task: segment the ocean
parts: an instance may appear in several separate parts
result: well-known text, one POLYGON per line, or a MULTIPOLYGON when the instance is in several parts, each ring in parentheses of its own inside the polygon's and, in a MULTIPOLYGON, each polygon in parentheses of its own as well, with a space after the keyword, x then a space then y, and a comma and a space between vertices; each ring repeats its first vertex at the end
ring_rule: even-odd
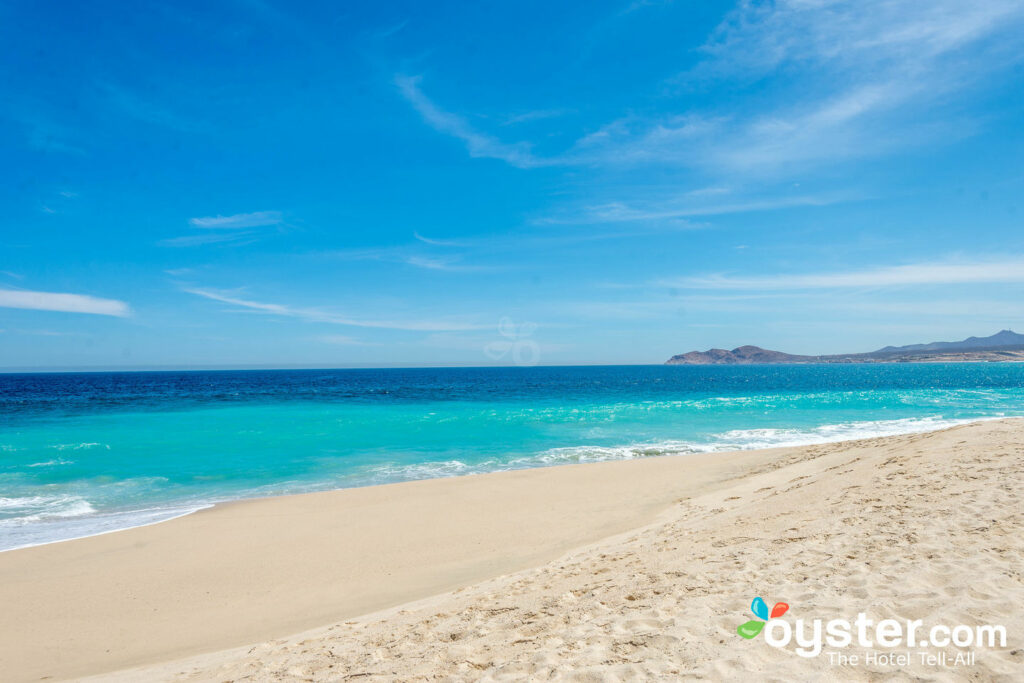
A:
POLYGON ((979 419, 1024 415, 1024 364, 957 364, 557 367, 0 374, 0 551, 95 534, 166 520, 227 500, 561 464, 805 444, 930 430, 979 419))

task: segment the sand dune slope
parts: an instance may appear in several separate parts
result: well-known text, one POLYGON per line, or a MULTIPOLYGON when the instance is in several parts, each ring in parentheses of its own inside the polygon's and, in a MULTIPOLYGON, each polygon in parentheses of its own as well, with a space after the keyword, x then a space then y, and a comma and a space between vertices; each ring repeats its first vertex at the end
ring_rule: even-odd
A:
POLYGON ((119 674, 120 679, 249 680, 602 680, 679 679, 741 680, 755 673, 759 680, 1024 680, 1024 421, 1010 420, 961 426, 940 432, 796 449, 757 468, 753 474, 724 489, 677 503, 654 524, 582 549, 552 563, 413 604, 256 646, 119 674), (736 636, 736 626, 748 619, 751 598, 789 602, 791 618, 852 618, 862 610, 874 618, 923 619, 926 624, 1003 624, 1008 632, 1007 648, 979 649, 975 666, 957 668, 929 666, 915 660, 908 666, 832 666, 825 657, 805 660, 789 649, 770 648, 761 637, 747 641, 736 636))

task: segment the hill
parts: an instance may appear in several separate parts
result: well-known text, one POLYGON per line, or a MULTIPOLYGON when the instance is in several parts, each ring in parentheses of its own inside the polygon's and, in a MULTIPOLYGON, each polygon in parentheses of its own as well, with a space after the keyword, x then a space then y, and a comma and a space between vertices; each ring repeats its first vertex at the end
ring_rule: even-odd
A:
POLYGON ((884 363, 907 362, 969 362, 1024 361, 1024 336, 1009 330, 1003 330, 988 337, 972 337, 959 341, 884 347, 874 352, 815 356, 788 354, 751 345, 742 346, 731 350, 713 348, 706 351, 693 351, 673 356, 665 363, 671 365, 716 365, 794 363, 884 363))

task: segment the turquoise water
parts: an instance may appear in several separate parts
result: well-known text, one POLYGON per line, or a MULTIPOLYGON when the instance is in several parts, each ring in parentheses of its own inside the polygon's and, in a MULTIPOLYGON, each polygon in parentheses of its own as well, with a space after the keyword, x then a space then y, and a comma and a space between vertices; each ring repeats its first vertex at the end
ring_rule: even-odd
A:
POLYGON ((661 366, 550 368, 126 373, 0 375, 0 550, 92 534, 164 520, 223 500, 557 464, 801 444, 928 430, 980 418, 1024 415, 1024 365, 1003 364, 698 367, 661 366))

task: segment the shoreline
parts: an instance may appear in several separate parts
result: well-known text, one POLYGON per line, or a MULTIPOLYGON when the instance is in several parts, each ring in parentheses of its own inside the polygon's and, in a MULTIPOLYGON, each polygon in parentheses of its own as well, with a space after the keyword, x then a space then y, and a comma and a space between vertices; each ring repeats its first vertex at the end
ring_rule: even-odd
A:
MULTIPOLYGON (((177 513, 170 517, 125 527, 100 531, 77 536, 40 542, 0 549, 0 554, 85 539, 147 527, 173 521, 180 518, 214 507, 223 502, 211 502, 190 510, 177 513)), ((243 500, 255 500, 253 499, 239 499, 243 500)))
MULTIPOLYGON (((722 453, 761 451, 779 448, 798 448, 818 445, 931 432, 962 425, 995 420, 1012 419, 1023 416, 991 416, 957 419, 934 418, 941 424, 937 426, 929 424, 923 428, 880 432, 876 434, 850 436, 844 435, 834 439, 826 438, 764 446, 760 445, 749 448, 679 452, 655 456, 613 457, 585 462, 546 463, 540 462, 524 466, 516 466, 490 470, 473 471, 457 475, 443 475, 416 479, 366 484, 339 488, 327 488, 236 498, 215 498, 203 503, 197 503, 194 509, 176 513, 166 518, 122 527, 0 549, 0 554, 91 538, 170 522, 212 508, 236 503, 341 491, 420 481, 429 481, 497 473, 606 462, 621 462, 650 457, 672 457, 722 453)), ((639 443, 626 446, 607 447, 615 449, 645 448, 649 444, 639 443)), ((875 420, 841 424, 888 424, 889 420, 875 420)), ((925 421, 933 418, 926 416, 915 418, 902 418, 896 421, 925 421)), ((111 511, 106 514, 133 513, 145 511, 139 510, 111 511)), ((834 425, 826 424, 814 428, 818 429, 834 425)), ((73 521, 83 518, 68 518, 73 521)))
POLYGON ((32 680, 40 676, 77 677, 233 647, 311 629, 330 622, 392 607, 548 562, 568 550, 645 524, 678 498, 742 475, 773 451, 750 451, 670 456, 516 470, 284 496, 231 501, 163 523, 0 554, 0 599, 9 617, 0 628, 0 670, 13 672, 15 680, 32 680), (63 662, 46 643, 54 641, 76 643, 63 662), (147 642, 127 641, 130 633, 150 632, 147 642), (154 634, 152 613, 163 615, 154 634), (672 477, 687 476, 687 482, 672 484, 672 477), (264 596, 257 606, 250 602, 255 594, 264 596))
POLYGON ((354 619, 360 623, 373 616, 411 609, 423 601, 452 601, 457 594, 484 585, 504 586, 520 574, 539 571, 591 547, 611 544, 662 523, 693 501, 724 496, 723 492, 801 468, 813 470, 852 451, 880 458, 883 452, 905 452, 924 440, 944 446, 965 429, 976 442, 1019 431, 1020 419, 1003 418, 934 431, 796 447, 659 457, 511 471, 231 502, 161 523, 87 538, 38 546, 0 555, 0 597, 9 612, 0 636, 0 667, 14 680, 34 680, 44 675, 67 678, 145 667, 142 679, 178 676, 159 666, 223 666, 242 657, 241 647, 354 619))

